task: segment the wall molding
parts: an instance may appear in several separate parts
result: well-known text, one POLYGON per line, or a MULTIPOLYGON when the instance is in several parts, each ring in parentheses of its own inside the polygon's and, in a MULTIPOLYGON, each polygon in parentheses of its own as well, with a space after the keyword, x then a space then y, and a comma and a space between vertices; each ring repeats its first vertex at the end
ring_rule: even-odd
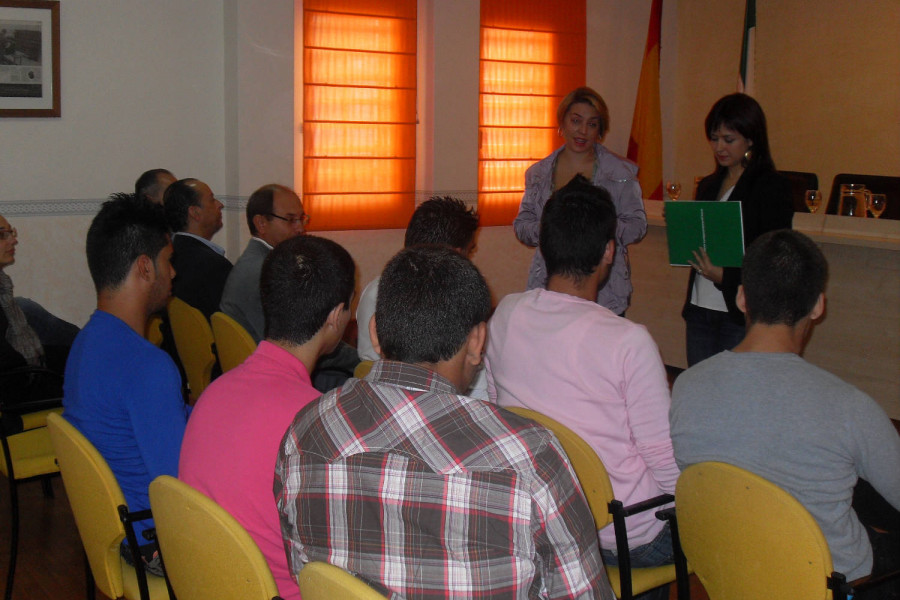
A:
MULTIPOLYGON (((95 198, 93 199, 63 199, 45 200, 39 199, 4 201, 0 201, 0 214, 8 218, 13 217, 42 217, 91 216, 97 213, 106 198, 95 198)), ((417 190, 415 201, 417 206, 432 196, 451 196, 459 198, 469 206, 477 207, 477 190, 437 190, 433 191, 417 190)), ((223 203, 225 211, 234 212, 243 212, 246 208, 248 196, 218 195, 217 198, 223 203)))

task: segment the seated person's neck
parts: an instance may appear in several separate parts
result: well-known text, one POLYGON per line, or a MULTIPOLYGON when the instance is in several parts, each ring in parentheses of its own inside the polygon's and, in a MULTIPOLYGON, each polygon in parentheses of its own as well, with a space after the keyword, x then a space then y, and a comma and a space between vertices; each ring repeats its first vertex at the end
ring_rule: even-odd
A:
POLYGON ((748 325, 747 332, 744 339, 734 348, 733 352, 787 353, 801 354, 807 342, 811 328, 801 322, 794 326, 779 324, 767 324, 757 323, 748 325))
POLYGON ((549 278, 547 285, 547 290, 558 293, 566 294, 590 301, 595 301, 597 297, 597 293, 601 282, 601 274, 597 269, 589 276, 578 279, 568 276, 558 275, 554 275, 549 278))

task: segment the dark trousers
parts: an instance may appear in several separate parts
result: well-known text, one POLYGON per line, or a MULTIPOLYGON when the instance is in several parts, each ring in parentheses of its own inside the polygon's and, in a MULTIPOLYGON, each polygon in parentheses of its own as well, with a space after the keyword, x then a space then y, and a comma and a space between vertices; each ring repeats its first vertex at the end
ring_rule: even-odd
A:
POLYGON ((745 334, 745 327, 734 322, 728 313, 699 307, 691 304, 685 309, 687 362, 689 367, 725 350, 731 350, 742 340, 745 334))

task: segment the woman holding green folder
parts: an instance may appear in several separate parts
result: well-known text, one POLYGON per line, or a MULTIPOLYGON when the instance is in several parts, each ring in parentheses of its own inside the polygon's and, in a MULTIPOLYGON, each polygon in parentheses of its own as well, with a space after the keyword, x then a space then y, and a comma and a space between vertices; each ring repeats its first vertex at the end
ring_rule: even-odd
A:
MULTIPOLYGON (((768 231, 791 227, 793 210, 788 179, 777 173, 770 153, 764 112, 757 101, 744 93, 726 95, 715 103, 706 118, 705 129, 716 163, 716 171, 701 180, 697 188, 696 201, 741 201, 745 245, 749 245, 760 235, 768 231)), ((686 322, 687 362, 691 366, 724 350, 729 350, 738 344, 744 336, 744 316, 735 304, 736 291, 741 282, 741 269, 737 267, 720 267, 711 262, 703 248, 694 252, 685 305, 682 314, 686 322)))

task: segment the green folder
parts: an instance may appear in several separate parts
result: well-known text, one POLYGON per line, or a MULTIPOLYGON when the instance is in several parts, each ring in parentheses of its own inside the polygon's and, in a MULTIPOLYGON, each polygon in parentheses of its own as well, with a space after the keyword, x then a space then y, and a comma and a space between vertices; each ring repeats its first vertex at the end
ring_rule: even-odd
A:
POLYGON ((670 265, 676 266, 688 266, 688 260, 694 261, 692 252, 703 246, 714 265, 726 267, 741 267, 744 251, 744 243, 741 208, 740 201, 666 201, 664 206, 667 232, 670 265))

